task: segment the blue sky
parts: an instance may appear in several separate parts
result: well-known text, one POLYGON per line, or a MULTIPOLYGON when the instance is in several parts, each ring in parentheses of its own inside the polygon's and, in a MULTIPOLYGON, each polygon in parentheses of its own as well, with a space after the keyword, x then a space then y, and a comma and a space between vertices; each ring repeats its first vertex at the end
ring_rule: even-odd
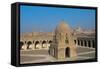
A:
POLYGON ((68 23, 71 28, 75 28, 79 25, 81 27, 85 29, 94 29, 95 27, 95 10, 91 9, 90 10, 88 9, 84 9, 68 8, 63 8, 49 7, 33 6, 28 6, 22 5, 20 8, 20 28, 21 32, 49 32, 54 31, 55 27, 63 20, 67 23, 68 23))

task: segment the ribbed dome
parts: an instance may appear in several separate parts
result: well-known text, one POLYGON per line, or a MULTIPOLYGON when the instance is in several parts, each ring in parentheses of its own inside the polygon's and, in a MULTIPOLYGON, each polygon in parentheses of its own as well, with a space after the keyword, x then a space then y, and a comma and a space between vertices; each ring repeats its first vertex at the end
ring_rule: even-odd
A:
POLYGON ((55 32, 66 32, 70 31, 70 29, 68 25, 68 24, 63 21, 61 22, 60 22, 58 26, 56 28, 55 32))

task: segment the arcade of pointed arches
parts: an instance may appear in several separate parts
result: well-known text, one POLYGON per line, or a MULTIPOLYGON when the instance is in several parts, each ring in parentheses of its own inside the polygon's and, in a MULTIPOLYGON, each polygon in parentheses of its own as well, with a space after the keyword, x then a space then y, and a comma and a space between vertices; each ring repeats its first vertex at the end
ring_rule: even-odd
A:
MULTIPOLYGON (((49 49, 50 46, 52 42, 52 40, 46 40, 40 41, 42 40, 38 40, 36 41, 20 41, 20 49, 23 50, 32 50, 45 49, 49 49)), ((87 47, 91 48, 95 48, 95 40, 93 39, 76 39, 78 40, 74 40, 74 41, 76 45, 76 46, 87 47)))
POLYGON ((85 47, 94 48, 95 48, 96 44, 95 46, 95 39, 87 38, 89 39, 85 38, 87 39, 82 39, 74 40, 75 44, 77 44, 77 46, 85 47))
POLYGON ((36 41, 20 41, 20 50, 29 50, 42 49, 48 49, 50 45, 52 42, 52 40, 45 40, 41 41, 40 39, 40 41, 38 40, 36 41))

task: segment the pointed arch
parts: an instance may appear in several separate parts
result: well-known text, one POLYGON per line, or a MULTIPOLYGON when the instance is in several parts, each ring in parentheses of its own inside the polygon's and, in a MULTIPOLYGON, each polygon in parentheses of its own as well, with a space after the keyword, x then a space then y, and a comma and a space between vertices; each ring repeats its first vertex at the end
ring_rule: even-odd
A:
POLYGON ((24 44, 25 43, 21 41, 20 44, 20 50, 21 50, 24 44))
POLYGON ((35 49, 39 49, 39 45, 40 43, 41 42, 37 41, 35 43, 35 49))
POLYGON ((33 42, 29 41, 27 43, 27 49, 32 49, 30 48, 32 44, 32 43, 33 42))
POLYGON ((42 48, 46 48, 47 44, 45 43, 48 43, 44 40, 42 43, 42 48))
POLYGON ((65 57, 70 57, 70 48, 68 46, 65 51, 65 57))

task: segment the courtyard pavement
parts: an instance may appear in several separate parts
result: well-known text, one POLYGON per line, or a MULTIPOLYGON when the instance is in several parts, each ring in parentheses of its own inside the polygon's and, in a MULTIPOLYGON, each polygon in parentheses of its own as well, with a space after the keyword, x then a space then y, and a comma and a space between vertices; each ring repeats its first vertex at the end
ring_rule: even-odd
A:
POLYGON ((48 62, 52 62, 65 61, 72 61, 83 60, 88 59, 95 58, 95 49, 94 48, 90 48, 86 47, 88 48, 84 47, 77 47, 77 54, 78 56, 77 57, 62 59, 63 60, 58 60, 50 55, 49 56, 48 50, 26 50, 28 51, 21 50, 20 53, 21 53, 20 56, 20 62, 21 64, 30 63, 35 63, 48 62))

